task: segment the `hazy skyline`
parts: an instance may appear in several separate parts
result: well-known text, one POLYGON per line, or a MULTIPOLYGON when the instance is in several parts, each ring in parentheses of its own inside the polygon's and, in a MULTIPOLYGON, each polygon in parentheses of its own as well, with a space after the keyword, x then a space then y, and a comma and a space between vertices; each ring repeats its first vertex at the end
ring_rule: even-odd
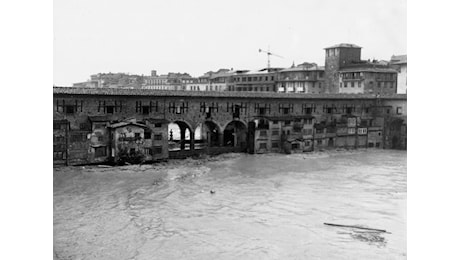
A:
POLYGON ((221 68, 248 69, 252 70, 266 67, 267 59, 266 55, 258 52, 258 48, 267 49, 270 45, 270 50, 284 58, 271 57, 272 67, 289 67, 292 63, 313 62, 324 66, 324 48, 339 43, 353 43, 362 47, 362 59, 389 59, 393 55, 406 54, 407 30, 407 7, 405 0, 355 0, 343 1, 321 0, 299 1, 214 1, 207 0, 187 1, 170 0, 166 1, 136 0, 132 1, 110 0, 61 0, 54 2, 54 38, 53 42, 54 84, 68 86, 74 83, 88 80, 90 75, 101 72, 122 72, 149 75, 153 68, 160 74, 171 72, 187 72, 194 76, 199 76, 208 71, 221 68))

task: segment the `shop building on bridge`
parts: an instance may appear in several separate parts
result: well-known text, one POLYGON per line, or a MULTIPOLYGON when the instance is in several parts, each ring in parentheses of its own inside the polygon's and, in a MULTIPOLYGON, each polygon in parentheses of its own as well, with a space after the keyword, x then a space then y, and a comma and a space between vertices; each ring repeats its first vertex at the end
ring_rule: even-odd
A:
POLYGON ((144 160, 157 160, 189 156, 200 153, 240 152, 245 151, 252 153, 281 152, 303 152, 341 147, 350 148, 371 146, 375 147, 404 149, 406 145, 406 95, 376 95, 307 94, 220 92, 159 91, 151 90, 62 88, 53 87, 54 162, 71 165, 115 161, 120 158, 120 153, 142 153, 144 160), (178 149, 170 150, 170 143, 168 124, 176 124, 180 132, 180 140, 176 140, 178 149), (195 140, 195 134, 201 132, 202 140, 195 140))

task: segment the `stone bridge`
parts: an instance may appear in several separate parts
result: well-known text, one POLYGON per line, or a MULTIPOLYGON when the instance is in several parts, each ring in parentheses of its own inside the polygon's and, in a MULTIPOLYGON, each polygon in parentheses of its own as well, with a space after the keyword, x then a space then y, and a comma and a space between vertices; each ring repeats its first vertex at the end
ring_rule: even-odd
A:
POLYGON ((293 118, 305 116, 313 116, 317 122, 334 122, 344 115, 352 115, 366 120, 370 120, 382 117, 390 119, 397 119, 405 125, 406 119, 406 95, 381 96, 361 94, 298 94, 255 92, 205 92, 117 89, 89 88, 53 87, 53 118, 56 122, 64 120, 69 123, 69 131, 90 129, 91 118, 102 118, 110 122, 154 120, 161 120, 177 124, 180 129, 182 151, 187 145, 192 151, 195 147, 195 131, 200 128, 208 146, 222 146, 229 145, 237 147, 247 142, 247 134, 250 123, 261 118, 293 118), (190 138, 186 140, 187 132, 190 138))

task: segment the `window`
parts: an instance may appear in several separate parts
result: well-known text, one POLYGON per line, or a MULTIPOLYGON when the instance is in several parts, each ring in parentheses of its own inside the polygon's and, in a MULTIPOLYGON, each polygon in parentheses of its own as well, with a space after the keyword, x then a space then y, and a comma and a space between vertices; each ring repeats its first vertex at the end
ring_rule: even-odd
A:
POLYGON ((318 145, 321 145, 322 143, 322 139, 318 139, 317 142, 318 145))
POLYGON ((390 114, 390 109, 388 109, 390 108, 386 109, 386 113, 389 114, 390 114))
POLYGON ((150 112, 150 107, 148 106, 142 106, 142 114, 144 115, 148 115, 150 112))
POLYGON ((163 148, 162 150, 162 146, 155 146, 154 149, 154 153, 157 154, 162 154, 163 148))
POLYGON ((290 109, 288 108, 282 108, 283 114, 289 114, 290 109))
POLYGON ((107 156, 107 150, 105 146, 100 146, 102 147, 97 147, 93 148, 95 149, 95 157, 102 157, 107 156))
POLYGON ((397 107, 397 114, 400 115, 402 114, 402 107, 397 107))
POLYGON ((368 143, 368 147, 374 147, 374 143, 368 143))
POLYGON ((155 128, 159 128, 163 125, 160 123, 155 123, 154 126, 155 128))
POLYGON ((266 109, 264 108, 259 108, 259 115, 265 115, 266 113, 266 109))
POLYGON ((260 143, 259 147, 261 148, 259 149, 267 149, 267 144, 265 143, 260 143))
POLYGON ((351 114, 353 110, 353 108, 351 107, 347 107, 346 109, 346 113, 349 114, 351 114))
POLYGON ((140 133, 135 133, 135 139, 140 139, 141 138, 140 133))
POLYGON ((153 155, 153 149, 151 148, 144 148, 144 154, 151 155, 153 155))
POLYGON ((70 142, 84 142, 87 140, 87 136, 86 133, 72 133, 70 136, 70 142))
POLYGON ((274 119, 273 124, 278 124, 279 123, 278 120, 275 120, 274 119))
POLYGON ((291 121, 290 120, 286 120, 284 125, 290 125, 291 123, 291 121))
POLYGON ((113 114, 114 112, 114 106, 106 106, 106 113, 109 114, 113 114))
POLYGON ((151 132, 149 131, 145 131, 144 134, 144 139, 148 139, 146 140, 151 139, 151 132))
POLYGON ((293 143, 292 145, 292 149, 295 149, 293 150, 298 149, 299 149, 300 145, 297 143, 293 143))
POLYGON ((74 114, 74 106, 70 105, 67 105, 65 108, 65 113, 68 114, 74 114))
POLYGON ((354 87, 355 82, 351 82, 351 87, 355 88, 354 87))
POLYGON ((333 109, 330 107, 328 108, 327 109, 327 113, 330 114, 331 114, 333 109))
POLYGON ((278 142, 272 142, 271 144, 272 148, 279 148, 279 146, 278 142))
POLYGON ((380 147, 380 142, 376 142, 375 147, 378 147, 376 148, 380 147))
POLYGON ((162 134, 155 134, 154 136, 154 140, 162 140, 162 134))
POLYGON ((129 152, 131 154, 135 154, 136 153, 136 149, 135 148, 131 148, 129 152))
POLYGON ((273 130, 272 132, 272 136, 278 136, 279 134, 279 130, 273 130))
POLYGON ((261 131, 260 132, 260 136, 262 137, 266 137, 267 135, 267 131, 263 130, 261 131))

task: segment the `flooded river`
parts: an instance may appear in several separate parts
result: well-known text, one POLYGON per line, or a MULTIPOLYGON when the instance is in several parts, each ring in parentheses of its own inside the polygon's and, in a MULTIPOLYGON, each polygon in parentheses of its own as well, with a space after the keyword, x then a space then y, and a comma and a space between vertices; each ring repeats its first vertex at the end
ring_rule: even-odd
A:
POLYGON ((209 159, 173 161, 163 164, 106 168, 96 166, 54 168, 54 259, 406 259, 406 152, 385 150, 357 150, 288 155, 276 154, 263 155, 229 154, 209 159), (339 224, 384 229, 385 233, 353 228, 326 226, 325 222, 339 224))

